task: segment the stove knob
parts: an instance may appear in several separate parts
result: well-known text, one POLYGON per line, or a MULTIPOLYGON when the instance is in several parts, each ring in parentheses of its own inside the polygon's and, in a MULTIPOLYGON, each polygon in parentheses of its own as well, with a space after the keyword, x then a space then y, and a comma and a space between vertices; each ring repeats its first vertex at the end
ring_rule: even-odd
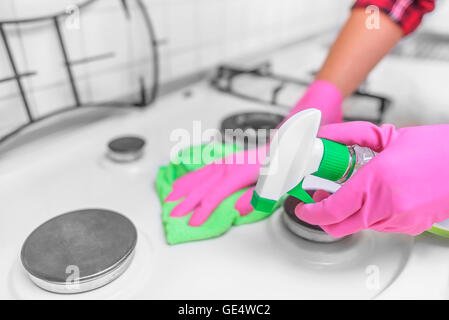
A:
POLYGON ((134 136, 124 136, 111 140, 108 145, 108 151, 107 155, 109 159, 113 160, 114 162, 125 163, 132 162, 137 160, 143 156, 143 153, 145 144, 145 140, 142 138, 134 136))

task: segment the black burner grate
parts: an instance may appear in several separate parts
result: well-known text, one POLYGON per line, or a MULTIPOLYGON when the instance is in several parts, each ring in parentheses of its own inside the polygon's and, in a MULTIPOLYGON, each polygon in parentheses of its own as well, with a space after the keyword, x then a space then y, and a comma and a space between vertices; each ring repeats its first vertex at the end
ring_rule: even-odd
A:
MULTIPOLYGON (((73 13, 73 9, 49 15, 24 19, 0 21, 0 37, 12 74, 0 79, 0 86, 13 82, 17 88, 26 117, 24 122, 0 137, 1 143, 14 136, 32 124, 64 112, 87 106, 143 107, 150 105, 155 99, 157 94, 159 73, 158 66, 157 41, 151 20, 147 10, 142 0, 88 0, 75 7, 80 17, 90 10, 101 10, 97 3, 114 3, 122 9, 123 19, 131 23, 138 23, 130 20, 139 20, 138 25, 147 32, 149 48, 145 48, 145 58, 150 66, 151 70, 144 69, 135 79, 136 85, 139 89, 135 94, 119 101, 86 101, 80 92, 79 81, 76 70, 79 66, 96 63, 109 59, 114 59, 115 52, 102 52, 76 59, 71 58, 71 44, 65 35, 62 23, 73 13), (67 100, 72 100, 74 104, 59 107, 42 115, 38 115, 32 107, 30 101, 31 90, 26 87, 25 82, 27 78, 39 76, 39 72, 35 70, 21 71, 18 65, 18 59, 19 53, 11 43, 12 34, 27 25, 28 31, 42 27, 42 23, 55 34, 59 53, 62 57, 64 80, 68 85, 71 95, 67 100)), ((144 35, 138 34, 139 39, 143 39, 144 35)), ((93 30, 85 30, 86 34, 93 30)))
MULTIPOLYGON (((273 73, 269 61, 256 64, 250 67, 238 67, 231 65, 225 65, 219 66, 215 75, 211 81, 212 86, 218 90, 241 98, 278 107, 282 107, 288 109, 294 107, 290 105, 285 105, 279 101, 279 95, 287 86, 292 84, 301 87, 305 88, 309 85, 309 81, 307 81, 288 76, 273 73), (249 92, 243 92, 237 89, 234 83, 239 77, 251 75, 254 81, 261 79, 269 79, 277 83, 269 93, 269 98, 264 98, 259 95, 249 92)), ((356 117, 344 116, 345 121, 356 121, 354 120, 369 121, 377 124, 381 124, 385 113, 391 104, 391 100, 384 96, 368 92, 366 89, 360 88, 353 94, 353 97, 371 100, 375 103, 377 109, 375 117, 371 118, 356 117)))
POLYGON ((392 55, 407 57, 424 60, 432 60, 445 62, 449 62, 449 35, 429 32, 419 32, 405 39, 392 50, 392 55))

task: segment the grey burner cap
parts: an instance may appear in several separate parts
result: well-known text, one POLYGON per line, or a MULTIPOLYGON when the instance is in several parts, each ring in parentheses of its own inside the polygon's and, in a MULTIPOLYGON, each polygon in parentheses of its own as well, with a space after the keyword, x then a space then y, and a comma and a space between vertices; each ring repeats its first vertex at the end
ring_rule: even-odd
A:
POLYGON ((270 137, 267 135, 263 141, 258 141, 257 130, 262 129, 269 131, 270 129, 274 129, 281 123, 284 118, 282 115, 268 112, 248 112, 244 113, 240 113, 229 116, 222 121, 221 126, 221 132, 226 142, 230 143, 234 143, 234 141, 240 145, 244 146, 246 148, 250 148, 266 144, 270 137))
MULTIPOLYGON (((287 228, 293 233, 298 236, 302 238, 307 240, 316 242, 329 243, 338 241, 344 238, 335 238, 328 234, 319 226, 309 224, 306 222, 299 219, 295 214, 295 208, 301 201, 295 197, 289 196, 285 201, 283 205, 282 219, 287 228)), ((309 195, 313 196, 314 191, 307 191, 309 195)))
POLYGON ((119 162, 131 162, 136 160, 142 157, 145 144, 145 139, 135 136, 126 136, 124 137, 116 138, 109 142, 108 147, 108 157, 114 161, 119 162))
POLYGON ((89 209, 70 212, 53 218, 42 224, 31 233, 23 245, 21 252, 22 264, 32 280, 40 287, 48 291, 59 293, 78 293, 96 289, 109 283, 121 275, 128 267, 133 257, 137 239, 137 230, 131 221, 123 215, 110 211, 98 209, 89 209))

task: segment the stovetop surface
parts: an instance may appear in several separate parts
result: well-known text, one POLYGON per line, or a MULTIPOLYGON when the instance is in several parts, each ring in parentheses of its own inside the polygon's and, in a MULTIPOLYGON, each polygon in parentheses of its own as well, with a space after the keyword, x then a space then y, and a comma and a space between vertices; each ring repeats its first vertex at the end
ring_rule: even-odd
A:
POLYGON ((360 235, 361 241, 334 250, 294 238, 282 225, 277 214, 262 222, 233 228, 221 238, 173 246, 166 245, 161 222, 160 205, 153 185, 158 167, 169 162, 170 148, 175 142, 170 141, 170 132, 177 127, 192 130, 192 121, 202 118, 204 128, 218 128, 220 122, 226 115, 240 111, 269 111, 269 107, 251 103, 213 91, 205 83, 192 87, 193 95, 188 99, 179 92, 162 99, 146 111, 128 111, 124 114, 110 116, 97 123, 84 126, 72 131, 48 136, 38 141, 11 150, 2 156, 0 195, 4 199, 0 227, 0 243, 3 261, 0 265, 0 296, 4 298, 48 298, 57 299, 80 298, 336 298, 363 298, 404 296, 413 297, 446 297, 448 259, 444 253, 449 243, 426 234, 415 239, 406 236, 381 234, 369 231, 360 235), (20 264, 19 255, 23 241, 41 223, 61 213, 83 208, 102 208, 117 211, 131 219, 138 229, 138 242, 134 259, 130 267, 121 277, 105 287, 90 292, 72 296, 56 295, 39 289, 27 277, 20 264), (123 133, 143 136, 147 142, 144 157, 131 164, 115 164, 105 157, 107 141, 123 133), (372 265, 379 266, 381 290, 374 290, 365 284, 372 265), (385 247, 385 253, 377 252, 372 256, 366 255, 374 247, 385 247), (352 285, 341 286, 345 282, 352 285))
POLYGON ((273 111, 271 107, 236 98, 216 91, 204 82, 191 86, 191 96, 178 92, 161 98, 152 106, 144 110, 128 110, 97 108, 82 110, 53 119, 35 128, 0 148, 0 199, 4 199, 0 217, 0 250, 2 257, 0 268, 0 298, 77 299, 110 298, 209 299, 350 298, 449 298, 448 280, 449 272, 449 240, 426 233, 414 238, 402 235, 390 235, 367 231, 357 235, 358 241, 335 247, 304 242, 290 234, 281 223, 278 213, 259 223, 235 227, 219 238, 173 246, 166 245, 161 220, 160 204, 153 184, 159 167, 168 163, 171 149, 178 141, 170 141, 170 134, 174 129, 183 128, 191 132, 193 121, 201 119, 202 129, 219 128, 223 118, 236 112, 273 111), (27 236, 38 226, 47 220, 62 213, 86 208, 101 208, 118 212, 128 217, 137 226, 138 238, 135 257, 128 270, 119 278, 103 288, 77 295, 58 295, 44 291, 35 286, 27 276, 20 263, 20 249, 27 236), (106 157, 108 141, 122 135, 134 135, 144 138, 146 142, 144 156, 135 162, 124 164, 114 163, 106 157), (373 274, 379 274, 380 287, 373 288, 370 284, 373 274))

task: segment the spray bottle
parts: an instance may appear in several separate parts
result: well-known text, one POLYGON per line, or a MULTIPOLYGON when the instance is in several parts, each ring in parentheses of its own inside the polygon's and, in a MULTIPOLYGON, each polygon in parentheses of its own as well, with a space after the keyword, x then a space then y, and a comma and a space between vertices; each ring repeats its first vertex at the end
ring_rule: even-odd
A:
POLYGON ((329 140, 317 137, 321 119, 321 112, 316 109, 307 109, 292 116, 281 126, 271 140, 269 154, 267 160, 262 169, 254 191, 251 203, 255 210, 266 212, 272 212, 276 206, 277 202, 286 194, 296 197, 305 203, 314 203, 313 198, 302 188, 305 176, 312 175, 342 184, 346 181, 362 166, 372 159, 377 154, 370 149, 356 145, 348 146, 329 140))

